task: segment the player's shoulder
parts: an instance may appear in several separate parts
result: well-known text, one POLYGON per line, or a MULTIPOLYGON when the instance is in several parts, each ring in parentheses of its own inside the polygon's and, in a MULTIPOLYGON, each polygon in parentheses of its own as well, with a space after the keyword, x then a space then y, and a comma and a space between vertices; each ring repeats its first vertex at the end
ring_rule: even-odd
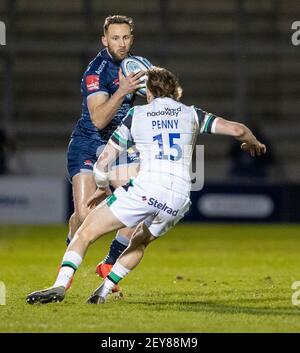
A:
POLYGON ((124 125, 130 130, 132 126, 132 123, 135 112, 136 106, 132 107, 128 110, 128 111, 125 117, 123 118, 122 123, 124 125))
POLYGON ((99 75, 107 70, 108 64, 109 61, 105 55, 105 48, 98 53, 95 58, 91 60, 86 70, 85 75, 90 75, 92 74, 99 75))
POLYGON ((153 108, 153 106, 152 101, 151 103, 147 103, 142 105, 135 105, 135 106, 131 108, 132 112, 132 115, 136 117, 137 116, 143 115, 150 110, 154 109, 153 108))
MULTIPOLYGON (((129 109, 124 119, 123 120, 123 124, 129 128, 130 129, 131 129, 133 121, 137 119, 135 118, 142 116, 145 111, 144 107, 146 106, 144 105, 135 105, 129 109)), ((138 118, 137 120, 139 120, 138 118)))
POLYGON ((125 118, 130 119, 132 121, 133 117, 134 118, 141 113, 143 106, 141 105, 136 105, 134 106, 129 109, 125 118))
POLYGON ((206 112, 206 111, 201 108, 194 105, 191 105, 187 107, 189 108, 199 117, 197 118, 201 118, 201 119, 205 116, 206 112))

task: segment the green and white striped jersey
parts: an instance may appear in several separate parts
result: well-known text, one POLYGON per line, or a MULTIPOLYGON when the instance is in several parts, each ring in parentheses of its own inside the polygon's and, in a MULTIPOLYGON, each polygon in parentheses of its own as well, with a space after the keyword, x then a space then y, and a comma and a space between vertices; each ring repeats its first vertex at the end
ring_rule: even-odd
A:
POLYGON ((145 179, 165 184, 170 180, 175 181, 178 185, 182 184, 182 187, 187 187, 191 184, 190 167, 193 151, 198 133, 215 133, 216 116, 193 106, 187 106, 170 98, 165 97, 163 98, 157 98, 147 105, 137 106, 130 109, 120 125, 110 138, 110 143, 119 150, 125 149, 130 145, 134 144, 140 155, 140 175, 145 179))

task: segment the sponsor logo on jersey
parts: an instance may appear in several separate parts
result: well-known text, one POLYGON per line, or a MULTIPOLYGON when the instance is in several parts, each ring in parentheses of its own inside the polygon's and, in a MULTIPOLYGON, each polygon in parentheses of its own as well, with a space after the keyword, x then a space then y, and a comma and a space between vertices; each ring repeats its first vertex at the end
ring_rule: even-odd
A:
POLYGON ((91 160, 85 160, 84 165, 89 166, 93 166, 93 164, 91 160))
POLYGON ((108 61, 104 60, 101 62, 101 64, 97 70, 94 72, 99 75, 101 73, 107 62, 108 61))
POLYGON ((146 196, 142 196, 142 201, 147 201, 147 197, 146 196))
POLYGON ((172 215, 173 216, 177 216, 179 209, 175 210, 167 205, 166 203, 159 203, 155 198, 151 197, 148 202, 148 206, 149 205, 153 206, 172 215))
POLYGON ((178 117, 179 112, 181 112, 181 107, 175 108, 169 108, 167 107, 163 110, 149 112, 147 113, 147 117, 161 116, 162 115, 174 116, 178 117))
POLYGON ((88 92, 96 90, 100 89, 99 88, 99 76, 97 75, 90 75, 86 76, 86 84, 87 90, 88 92))

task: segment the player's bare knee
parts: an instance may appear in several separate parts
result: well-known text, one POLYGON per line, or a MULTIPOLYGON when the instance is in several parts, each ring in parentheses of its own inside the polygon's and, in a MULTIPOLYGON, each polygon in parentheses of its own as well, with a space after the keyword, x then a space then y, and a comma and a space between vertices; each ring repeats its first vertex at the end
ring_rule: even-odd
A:
POLYGON ((143 226, 143 235, 145 238, 145 243, 146 245, 144 246, 147 246, 153 241, 157 239, 157 237, 154 237, 147 227, 143 221, 142 228, 143 226))
POLYGON ((143 222, 142 224, 141 222, 137 227, 131 239, 130 243, 135 246, 135 247, 140 246, 146 247, 150 241, 151 239, 151 233, 150 233, 147 228, 146 231, 145 231, 143 222))

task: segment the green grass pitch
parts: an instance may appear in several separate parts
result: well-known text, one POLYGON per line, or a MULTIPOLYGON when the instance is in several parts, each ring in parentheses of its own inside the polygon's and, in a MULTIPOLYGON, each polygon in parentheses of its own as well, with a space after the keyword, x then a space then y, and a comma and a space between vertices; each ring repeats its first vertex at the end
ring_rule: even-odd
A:
POLYGON ((25 298, 28 293, 52 285, 56 276, 57 269, 65 249, 65 236, 68 229, 64 226, 0 226, 0 281, 4 282, 6 287, 6 305, 0 305, 0 332, 300 332, 300 306, 292 305, 292 282, 300 280, 300 227, 285 225, 199 225, 181 223, 162 238, 150 245, 141 264, 121 282, 123 298, 110 297, 105 305, 93 306, 84 304, 86 299, 99 283, 99 279, 94 272, 96 263, 105 255, 113 235, 109 234, 98 240, 89 250, 84 262, 77 272, 71 289, 63 302, 31 306, 26 303, 25 298))

